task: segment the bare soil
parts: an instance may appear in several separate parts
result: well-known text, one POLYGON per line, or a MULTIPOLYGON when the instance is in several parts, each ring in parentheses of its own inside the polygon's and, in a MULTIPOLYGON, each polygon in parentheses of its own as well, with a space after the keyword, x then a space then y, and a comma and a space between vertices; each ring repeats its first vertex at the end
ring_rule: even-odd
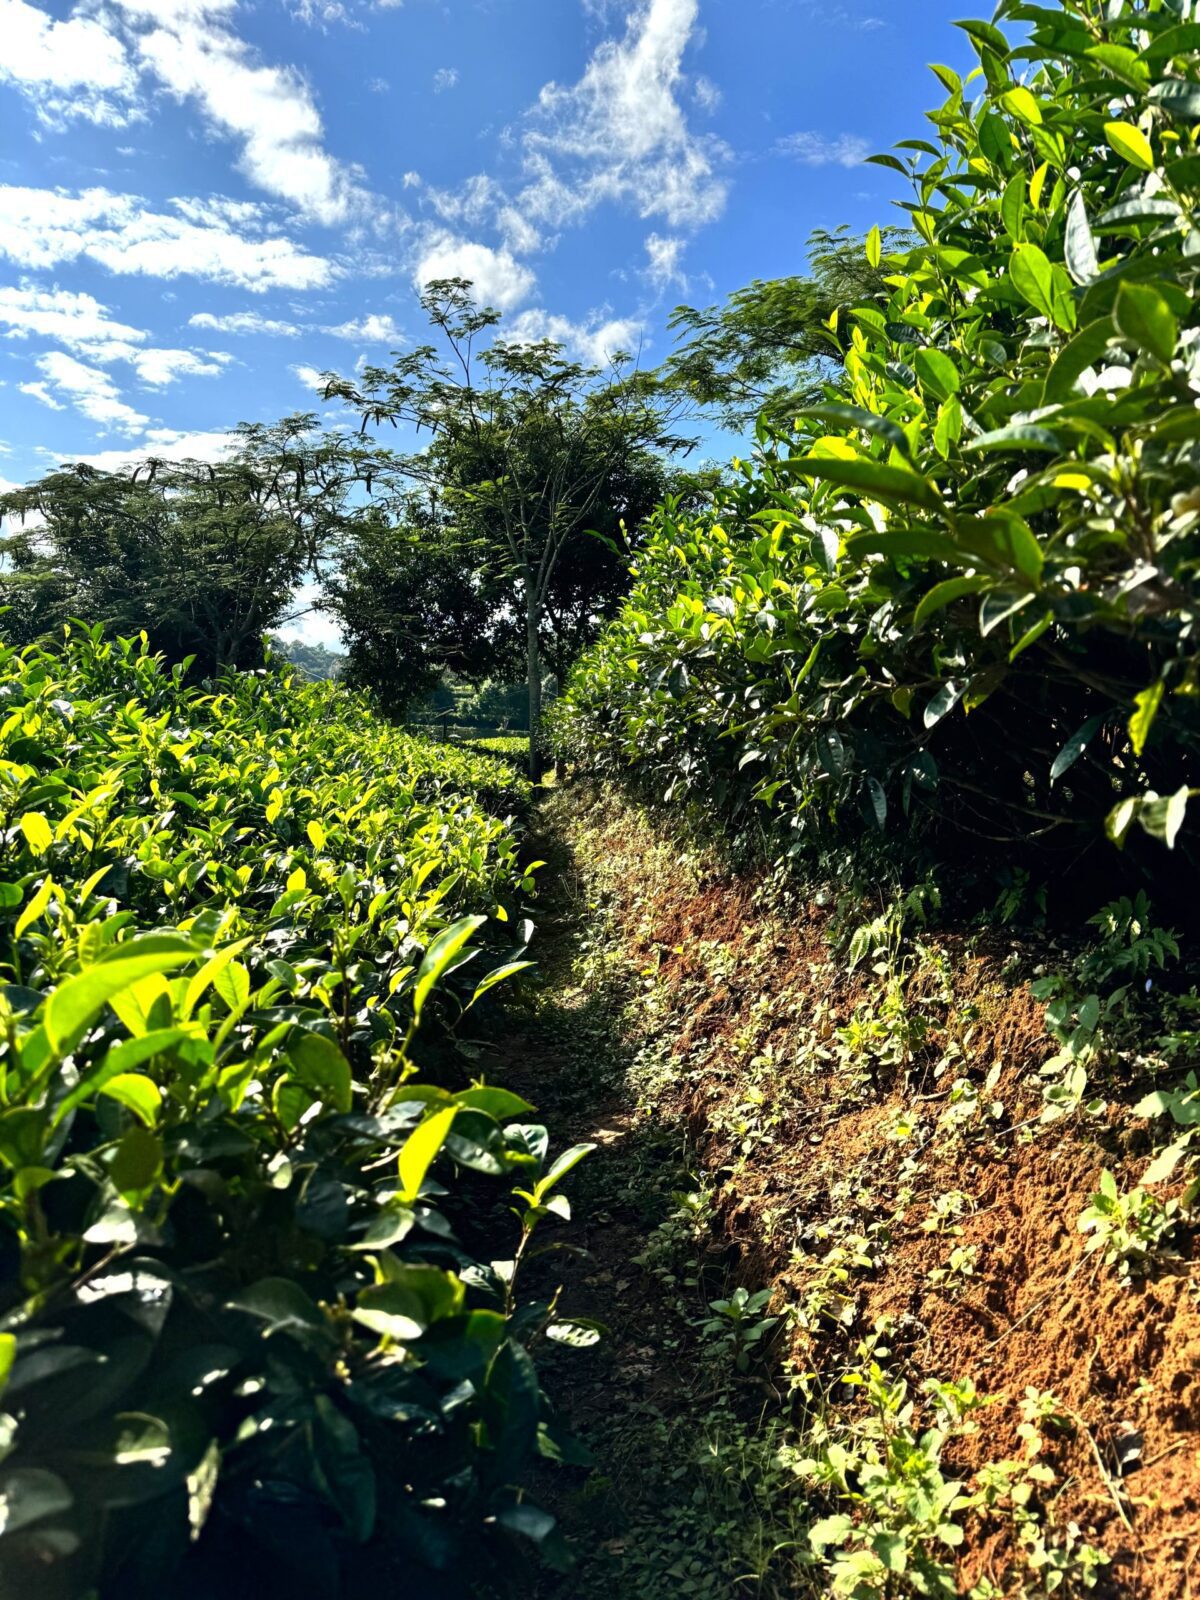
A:
MULTIPOLYGON (((696 1403, 677 1351, 657 1350, 644 1331, 657 1323, 654 1284, 632 1263, 663 1201, 664 1174, 686 1145, 711 1176, 718 1221, 708 1252, 736 1282, 777 1288, 780 1303, 803 1294, 808 1269, 793 1245, 829 1212, 831 1186, 855 1173, 894 1201, 907 1145, 895 1132, 916 1097, 933 1130, 945 1090, 915 1069, 878 1092, 847 1097, 829 1075, 800 1069, 801 1043, 847 1022, 869 979, 830 965, 828 908, 803 903, 782 917, 759 879, 739 877, 631 821, 629 811, 569 790, 552 801, 546 820, 562 881, 549 915, 548 990, 569 996, 548 1030, 546 1010, 511 1036, 501 1080, 526 1093, 571 1137, 596 1141, 590 1192, 603 1209, 582 1209, 568 1236, 587 1253, 555 1260, 572 1309, 603 1318, 612 1335, 600 1354, 576 1354, 550 1377, 571 1422, 585 1438, 618 1408, 661 1414, 696 1403), (627 985, 653 974, 660 1048, 679 1070, 658 1075, 652 1093, 631 1088, 604 1037, 629 997, 588 995, 567 981, 588 896, 608 907, 627 985), (749 1055, 767 1053, 776 1071, 754 1078, 773 1132, 748 1146, 731 1133, 749 1055)), ((1070 1426, 1047 1431, 1043 1457, 1057 1475, 1047 1514, 1058 1529, 1072 1524, 1113 1558, 1096 1592, 1136 1600, 1188 1600, 1200 1592, 1200 1322, 1192 1244, 1151 1280, 1124 1284, 1086 1248, 1076 1223, 1106 1166, 1131 1187, 1145 1164, 1142 1129, 1120 1099, 1092 1124, 1076 1118, 1042 1128, 1039 1069, 1053 1051, 1039 1003, 1010 974, 1011 941, 941 940, 955 983, 947 1024, 964 1044, 959 1073, 981 1080, 997 1062, 1004 1119, 983 1136, 928 1137, 917 1191, 896 1218, 881 1268, 855 1281, 857 1327, 890 1317, 909 1381, 971 1377, 988 1399, 975 1434, 955 1444, 952 1466, 965 1481, 980 1465, 1022 1455, 1020 1403, 1028 1387, 1054 1392, 1070 1426), (929 1278, 948 1253, 946 1236, 922 1229, 934 1196, 953 1188, 971 1197, 955 1243, 976 1247, 975 1273, 955 1292, 929 1278)), ((1007 1524, 978 1521, 969 1528, 958 1571, 961 1593, 984 1575, 1001 1584, 1015 1557, 1007 1524)), ((578 1540, 590 1536, 561 1486, 550 1488, 578 1540)), ((820 1366, 824 1339, 798 1334, 797 1359, 820 1366)))

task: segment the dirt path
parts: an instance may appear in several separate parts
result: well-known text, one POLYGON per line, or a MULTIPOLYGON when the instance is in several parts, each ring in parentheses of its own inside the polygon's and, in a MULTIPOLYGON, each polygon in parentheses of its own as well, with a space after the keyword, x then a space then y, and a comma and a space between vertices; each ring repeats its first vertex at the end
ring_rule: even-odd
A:
POLYGON ((640 1104, 639 1081, 653 1066, 657 1044, 642 1004, 643 980, 602 906, 590 899, 586 867, 574 859, 569 840, 570 794, 546 801, 533 828, 530 851, 546 861, 538 910, 539 985, 527 1010, 512 1015, 495 1064, 495 1078, 532 1101, 560 1147, 585 1140, 597 1148, 570 1178, 572 1221, 554 1235, 559 1248, 531 1265, 525 1287, 541 1297, 560 1289, 563 1314, 595 1319, 607 1330, 599 1344, 582 1350, 543 1345, 538 1357, 546 1388, 562 1420, 591 1456, 591 1466, 546 1466, 534 1496, 556 1513, 575 1559, 570 1572, 541 1576, 539 1599, 675 1600, 775 1594, 760 1579, 771 1555, 749 1549, 760 1529, 753 1500, 777 1487, 753 1453, 763 1406, 760 1378, 734 1377, 701 1333, 711 1298, 729 1289, 726 1262, 699 1203, 684 1106, 656 1094, 652 1114, 640 1104))

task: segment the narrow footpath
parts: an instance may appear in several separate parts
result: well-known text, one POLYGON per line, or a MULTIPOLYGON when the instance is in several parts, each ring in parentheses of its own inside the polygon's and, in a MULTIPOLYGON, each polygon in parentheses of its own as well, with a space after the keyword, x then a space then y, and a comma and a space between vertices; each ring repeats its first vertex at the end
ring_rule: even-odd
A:
POLYGON ((511 1013, 493 1068, 496 1079, 531 1100, 562 1146, 586 1140, 597 1147, 570 1180, 572 1220, 555 1235, 558 1247, 533 1266, 527 1284, 548 1295, 561 1286, 560 1306, 565 1315, 594 1319, 606 1328, 601 1342, 579 1350, 543 1345, 538 1358, 547 1390, 567 1427, 592 1458, 592 1467, 547 1465, 533 1497, 555 1511, 574 1558, 570 1571, 540 1577, 538 1599, 666 1600, 805 1593, 793 1582, 778 1588, 772 1580, 794 1565, 778 1548, 778 1508, 760 1517, 755 1502, 780 1490, 769 1469, 770 1439, 758 1429, 765 1399, 760 1378, 741 1374, 703 1332, 711 1300, 732 1291, 725 1251, 716 1241, 690 1157, 687 1108, 657 1091, 651 1111, 639 1089, 658 1063, 655 1026, 644 1002, 646 981, 622 946, 620 930, 590 885, 587 864, 576 859, 571 834, 573 799, 570 789, 551 793, 538 812, 529 848, 547 863, 539 875, 537 985, 527 1009, 511 1013))

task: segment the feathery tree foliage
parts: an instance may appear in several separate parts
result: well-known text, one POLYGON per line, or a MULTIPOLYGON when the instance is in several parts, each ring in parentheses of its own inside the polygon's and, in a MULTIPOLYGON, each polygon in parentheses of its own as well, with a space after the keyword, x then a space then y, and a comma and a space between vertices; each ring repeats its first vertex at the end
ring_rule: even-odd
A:
POLYGON ((582 572, 602 559, 592 551, 592 529, 652 505, 662 485, 662 456, 687 444, 668 430, 674 404, 620 355, 607 373, 569 361, 555 341, 515 342, 496 337, 482 350, 478 345, 501 321, 498 312, 477 306, 466 279, 431 281, 422 295, 422 305, 444 343, 418 347, 387 368, 370 366, 355 380, 327 374, 325 398, 341 400, 360 414, 363 430, 389 422, 431 436, 423 448, 391 458, 392 468, 435 495, 498 600, 501 613, 521 620, 530 711, 531 771, 536 775, 540 758, 542 662, 546 631, 567 643, 593 615, 593 591, 572 596, 565 579, 575 561, 582 572))
POLYGON ((146 460, 129 473, 103 472, 81 463, 62 467, 36 482, 0 495, 0 517, 8 520, 7 569, 0 576, 0 601, 9 607, 2 629, 18 645, 58 635, 67 619, 80 616, 123 636, 146 632, 151 648, 175 662, 193 655, 201 673, 263 664, 265 632, 279 627, 295 611, 294 590, 306 576, 314 576, 356 515, 353 492, 379 468, 370 443, 317 432, 314 415, 296 415, 273 426, 242 424, 229 459, 216 463, 146 460))

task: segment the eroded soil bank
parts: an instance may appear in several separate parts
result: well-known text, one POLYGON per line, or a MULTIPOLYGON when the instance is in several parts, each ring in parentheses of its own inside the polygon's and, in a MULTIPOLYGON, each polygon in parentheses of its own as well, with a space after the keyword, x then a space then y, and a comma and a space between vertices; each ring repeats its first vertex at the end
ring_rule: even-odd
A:
POLYGON ((556 1470, 539 1490, 561 1516, 578 1565, 542 1585, 545 1597, 621 1597, 966 1594, 978 1597, 1086 1593, 1177 1600, 1200 1586, 1200 1331, 1192 1241, 1186 1227, 1161 1228, 1149 1254, 1087 1253, 1078 1223, 1107 1169, 1125 1195, 1147 1166, 1148 1128, 1130 1109, 1147 1085, 1105 1078, 1102 1053, 1087 1057, 1089 1086, 1046 1098, 1074 1065, 1047 1027, 1045 995, 1079 958, 1047 938, 1029 944, 996 927, 939 935, 929 902, 919 902, 864 936, 839 925, 835 895, 796 896, 661 832, 636 807, 575 785, 544 803, 539 853, 550 857, 540 997, 512 1031, 497 1076, 526 1094, 570 1136, 599 1146, 577 1173, 567 1245, 538 1268, 571 1313, 598 1318, 609 1331, 599 1345, 550 1357, 547 1386, 596 1464, 556 1470))

